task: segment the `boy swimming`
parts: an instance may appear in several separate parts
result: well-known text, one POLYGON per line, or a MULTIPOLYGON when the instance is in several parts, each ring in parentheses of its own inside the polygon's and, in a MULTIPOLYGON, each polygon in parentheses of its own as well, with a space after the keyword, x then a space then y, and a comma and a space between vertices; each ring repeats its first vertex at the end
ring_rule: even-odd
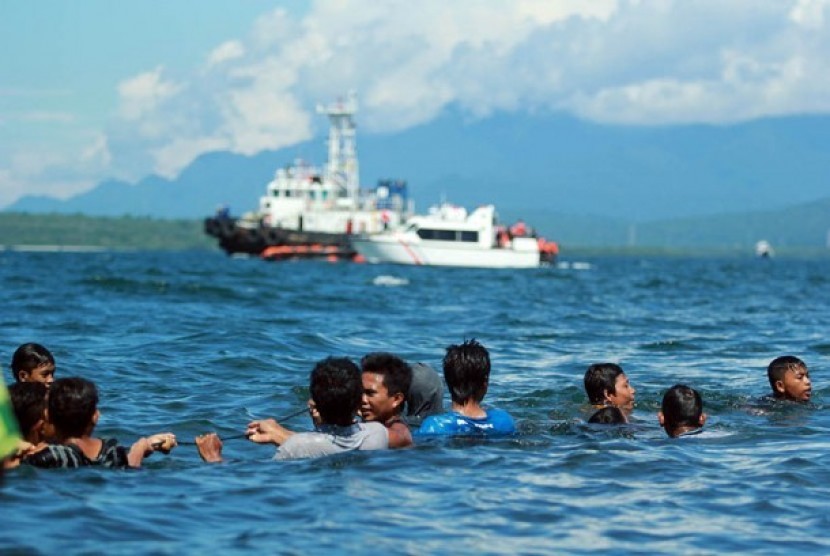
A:
POLYGON ((45 447, 45 419, 46 399, 48 390, 45 384, 38 382, 18 382, 11 385, 8 389, 9 396, 14 415, 18 425, 22 440, 15 455, 6 459, 5 466, 9 468, 17 467, 20 463, 21 459, 45 447))
POLYGON ((13 355, 10 366, 14 377, 17 382, 40 382, 46 384, 47 388, 54 381, 55 365, 55 361, 53 356, 50 351, 38 343, 26 343, 19 346, 13 355))
MULTIPOLYGON (((330 357, 317 362, 310 375, 310 394, 309 409, 315 424, 314 432, 294 433, 272 419, 252 421, 248 426, 246 436, 255 443, 275 444, 278 448, 275 460, 314 458, 356 450, 376 450, 389 448, 389 434, 387 428, 379 422, 355 423, 362 402, 363 388, 360 369, 349 359, 330 357)), ((197 437, 196 442, 201 458, 207 462, 222 462, 222 442, 215 433, 197 437)))
POLYGON ((805 402, 811 401, 812 387, 808 369, 805 363, 797 357, 790 355, 785 355, 777 358, 770 362, 767 369, 768 378, 774 398, 782 400, 805 402))
POLYGON ((412 380, 412 368, 398 356, 382 352, 369 353, 361 359, 363 394, 360 410, 361 417, 367 422, 376 421, 387 426, 389 437, 389 448, 404 448, 412 445, 412 437, 408 425, 402 420, 401 415, 412 380))
POLYGON ((444 377, 451 394, 452 405, 449 413, 427 417, 417 433, 421 435, 479 435, 510 434, 515 432, 515 425, 513 419, 506 411, 495 408, 483 408, 481 404, 488 390, 491 363, 487 349, 475 340, 468 340, 459 345, 448 346, 443 362, 444 377))
POLYGON ((98 401, 98 392, 94 383, 78 376, 55 380, 50 388, 46 408, 46 420, 54 427, 56 441, 47 445, 41 450, 24 458, 22 463, 45 468, 73 468, 96 465, 119 468, 139 468, 144 458, 158 450, 166 452, 176 445, 175 436, 168 432, 139 439, 129 449, 119 445, 115 439, 102 439, 91 436, 99 420, 98 401))
POLYGON ((700 394, 695 390, 681 383, 670 388, 665 394, 662 401, 661 410, 658 414, 659 423, 670 437, 677 437, 696 433, 700 431, 705 424, 706 416, 703 412, 703 403, 700 394))
POLYGON ((612 406, 621 409, 626 417, 630 414, 634 407, 636 390, 631 386, 627 377, 623 370, 619 365, 612 363, 599 363, 590 365, 584 376, 584 387, 591 404, 598 408, 606 406, 612 406))

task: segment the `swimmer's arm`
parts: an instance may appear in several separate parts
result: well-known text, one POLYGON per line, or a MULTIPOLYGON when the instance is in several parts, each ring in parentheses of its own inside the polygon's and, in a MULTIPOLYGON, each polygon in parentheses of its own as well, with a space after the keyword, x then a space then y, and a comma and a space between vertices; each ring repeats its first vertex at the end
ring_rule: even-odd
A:
POLYGON ((15 452, 3 460, 2 465, 3 469, 12 469, 18 467, 24 458, 45 448, 48 446, 44 443, 37 445, 32 444, 24 440, 19 440, 15 452))
POLYGON ((256 443, 272 443, 278 446, 282 444, 289 438, 296 433, 282 426, 273 419, 267 419, 265 420, 259 420, 249 423, 246 432, 248 439, 256 443))
POLYGON ((131 468, 140 468, 144 458, 150 455, 157 450, 167 453, 177 445, 175 437, 172 433, 161 433, 147 437, 141 438, 132 445, 127 456, 128 464, 131 468))
POLYGON ((223 443, 216 433, 211 433, 208 434, 195 437, 195 442, 200 456, 205 462, 212 463, 222 462, 222 451, 223 443))

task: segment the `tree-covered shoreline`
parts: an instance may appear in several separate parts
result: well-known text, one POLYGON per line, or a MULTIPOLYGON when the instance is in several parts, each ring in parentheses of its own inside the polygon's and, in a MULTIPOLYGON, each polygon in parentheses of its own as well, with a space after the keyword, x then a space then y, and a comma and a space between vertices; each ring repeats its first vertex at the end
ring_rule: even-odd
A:
POLYGON ((0 245, 10 248, 21 246, 29 247, 46 246, 69 248, 86 248, 160 250, 217 249, 215 241, 203 232, 201 220, 171 220, 129 216, 117 217, 97 217, 82 215, 11 213, 0 213, 0 245))

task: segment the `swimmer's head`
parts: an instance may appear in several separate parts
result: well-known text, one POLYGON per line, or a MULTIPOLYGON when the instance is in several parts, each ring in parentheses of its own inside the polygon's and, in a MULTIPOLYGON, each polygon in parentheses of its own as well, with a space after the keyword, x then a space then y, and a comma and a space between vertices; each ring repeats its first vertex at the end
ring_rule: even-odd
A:
POLYGON ((22 435, 27 442, 34 444, 40 443, 44 438, 45 411, 46 407, 48 390, 45 384, 37 382, 19 382, 9 386, 8 390, 14 413, 22 435))
POLYGON ((349 358, 341 358, 329 357, 318 362, 312 370, 310 378, 310 391, 312 400, 323 424, 328 424, 346 426, 353 423, 361 404, 363 389, 360 370, 349 358))
POLYGON ((633 408, 636 390, 631 386, 627 377, 619 365, 612 363, 600 363, 591 365, 586 372, 584 378, 584 384, 590 403, 594 405, 608 405, 624 409, 629 409, 633 408))
POLYGON ((788 355, 776 358, 769 365, 767 369, 768 377, 773 394, 776 398, 804 402, 809 401, 811 397, 812 387, 808 368, 802 360, 794 356, 788 355))
POLYGON ((361 359, 363 394, 360 412, 364 420, 386 422, 401 413, 412 381, 412 371, 409 365, 399 357, 388 353, 377 352, 368 354, 361 359))
POLYGON ((685 385, 679 384, 670 388, 665 394, 662 401, 661 410, 658 414, 659 422, 669 436, 674 437, 689 431, 700 428, 705 424, 706 416, 703 412, 703 403, 700 394, 695 390, 685 385))
POLYGON ((97 407, 99 399, 96 385, 88 380, 78 377, 69 377, 56 380, 50 388, 47 403, 47 421, 53 426, 57 439, 61 442, 69 438, 76 438, 90 435, 98 421, 99 415, 97 407))
POLYGON ((450 392, 452 402, 456 404, 464 404, 470 401, 480 403, 485 396, 488 388, 491 365, 488 350, 475 339, 471 339, 458 345, 451 345, 447 348, 443 363, 443 370, 446 383, 450 392))
POLYGON ((53 355, 42 345, 35 343, 27 343, 19 346, 13 355, 10 367, 14 377, 17 382, 41 382, 48 386, 54 381, 55 365, 55 361, 53 355))

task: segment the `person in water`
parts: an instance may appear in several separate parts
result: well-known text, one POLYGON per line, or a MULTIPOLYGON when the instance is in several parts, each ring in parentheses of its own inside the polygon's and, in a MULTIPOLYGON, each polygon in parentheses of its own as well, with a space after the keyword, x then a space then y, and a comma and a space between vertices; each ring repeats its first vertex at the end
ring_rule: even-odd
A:
POLYGON ((8 392, 15 419, 18 425, 22 440, 15 455, 6 459, 5 465, 8 469, 20 465, 21 459, 45 447, 45 415, 47 394, 48 390, 45 384, 38 382, 17 382, 8 387, 8 392))
POLYGON ((628 423, 624 413, 619 408, 611 406, 607 406, 598 410, 589 418, 588 423, 595 424, 612 425, 628 423))
MULTIPOLYGON (((315 424, 314 431, 301 433, 290 431, 272 419, 252 421, 246 431, 247 438, 256 443, 275 444, 278 448, 275 460, 314 458, 356 450, 379 450, 389 448, 389 434, 387 428, 379 422, 356 423, 356 418, 362 402, 363 388, 360 369, 348 358, 329 357, 318 362, 310 373, 310 394, 309 409, 315 424)), ((222 442, 215 433, 197 437, 196 442, 201 458, 208 462, 222 461, 222 442)))
POLYGON ((13 355, 10 367, 14 377, 17 382, 39 382, 44 383, 47 387, 54 381, 55 367, 55 361, 53 355, 42 345, 35 343, 26 343, 19 346, 13 355))
POLYGON ((443 397, 444 393, 443 382, 439 374, 432 366, 421 362, 417 362, 411 365, 412 379, 406 398, 403 419, 409 427, 419 427, 424 419, 429 416, 444 413, 443 397))
POLYGON ((670 388, 664 395, 658 418, 660 424, 669 436, 673 438, 700 432, 706 421, 706 416, 703 412, 703 403, 700 394, 695 390, 685 385, 679 384, 670 388))
POLYGON ((787 355, 776 358, 768 364, 767 372, 774 399, 802 402, 807 402, 811 400, 812 386, 808 368, 802 360, 792 355, 787 355))
POLYGON ((385 425, 388 431, 389 448, 404 448, 413 445, 412 437, 408 425, 402 420, 401 415, 412 380, 412 368, 398 356, 383 352, 369 353, 361 359, 363 394, 360 410, 361 417, 367 422, 379 422, 385 425))
POLYGON ((443 362, 444 377, 451 396, 452 404, 450 413, 430 416, 424 420, 418 432, 421 435, 481 435, 510 434, 515 432, 515 425, 511 416, 504 410, 493 408, 484 408, 481 404, 488 390, 491 365, 488 350, 475 340, 468 340, 459 345, 448 346, 443 362))
POLYGON ((619 365, 612 363, 598 363, 589 366, 584 376, 584 386, 588 397, 591 404, 598 408, 609 406, 620 408, 627 419, 633 409, 636 390, 631 386, 627 376, 619 365))
POLYGON ((101 414, 97 408, 99 399, 97 387, 90 381, 76 376, 55 380, 49 390, 45 417, 55 430, 55 442, 45 445, 42 449, 22 459, 22 463, 44 468, 75 468, 85 466, 99 466, 115 468, 139 468, 144 458, 158 450, 166 453, 177 444, 173 433, 163 433, 139 439, 129 449, 119 445, 115 439, 102 439, 91 436, 101 414))

